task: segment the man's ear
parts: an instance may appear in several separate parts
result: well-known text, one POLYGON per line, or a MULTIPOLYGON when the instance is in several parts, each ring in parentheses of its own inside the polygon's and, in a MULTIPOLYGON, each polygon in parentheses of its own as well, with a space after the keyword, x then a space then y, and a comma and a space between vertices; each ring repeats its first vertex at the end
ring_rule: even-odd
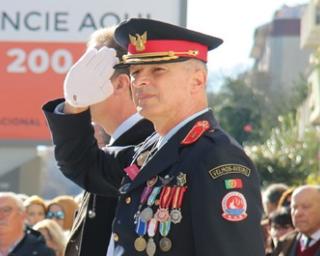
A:
POLYGON ((114 78, 112 82, 114 87, 114 94, 116 95, 125 92, 130 89, 130 77, 126 74, 120 74, 115 78, 114 78))
POLYGON ((194 71, 192 78, 192 92, 198 92, 200 90, 204 90, 202 89, 206 87, 207 79, 207 72, 202 68, 196 68, 194 71))

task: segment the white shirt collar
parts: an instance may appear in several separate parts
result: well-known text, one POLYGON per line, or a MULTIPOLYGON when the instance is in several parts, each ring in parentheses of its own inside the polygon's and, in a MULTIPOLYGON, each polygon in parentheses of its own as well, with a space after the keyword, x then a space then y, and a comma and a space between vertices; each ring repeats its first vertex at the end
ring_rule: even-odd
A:
MULTIPOLYGON (((320 241, 320 229, 318 230, 310 236, 312 239, 309 245, 310 246, 311 246, 317 242, 319 239, 320 241)), ((303 234, 301 238, 302 240, 302 244, 305 245, 308 238, 309 237, 303 234)))
POLYGON ((311 245, 312 245, 318 241, 319 239, 320 241, 320 229, 318 230, 314 233, 311 235, 312 240, 310 244, 311 245))
POLYGON ((136 113, 135 113, 119 125, 112 135, 111 136, 109 144, 111 144, 123 134, 132 127, 143 118, 140 114, 136 113))
POLYGON ((160 138, 157 144, 157 149, 160 149, 173 135, 177 133, 177 131, 181 128, 186 124, 197 117, 203 114, 209 110, 209 108, 206 108, 188 117, 182 121, 169 131, 168 133, 161 137, 160 138))

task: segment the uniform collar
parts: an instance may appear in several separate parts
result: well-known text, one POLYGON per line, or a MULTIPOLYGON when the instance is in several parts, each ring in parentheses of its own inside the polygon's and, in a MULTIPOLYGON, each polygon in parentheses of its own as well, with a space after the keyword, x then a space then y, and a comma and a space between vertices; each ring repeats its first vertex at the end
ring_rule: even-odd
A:
POLYGON ((177 133, 177 131, 183 127, 184 125, 201 115, 210 110, 208 109, 210 108, 206 108, 188 117, 182 121, 168 132, 168 133, 161 137, 160 138, 157 144, 157 149, 160 149, 173 135, 177 133))
POLYGON ((111 136, 109 144, 113 144, 116 139, 117 139, 123 134, 127 131, 143 118, 139 113, 135 113, 120 124, 111 136))
POLYGON ((145 166, 142 167, 136 178, 132 181, 127 180, 124 185, 120 189, 121 193, 124 194, 128 193, 148 180, 159 174, 161 172, 165 170, 170 166, 180 160, 180 156, 181 150, 184 146, 181 142, 185 137, 197 121, 202 120, 207 120, 209 123, 211 128, 219 127, 211 111, 206 111, 187 123, 176 132, 157 152, 148 162, 145 166))

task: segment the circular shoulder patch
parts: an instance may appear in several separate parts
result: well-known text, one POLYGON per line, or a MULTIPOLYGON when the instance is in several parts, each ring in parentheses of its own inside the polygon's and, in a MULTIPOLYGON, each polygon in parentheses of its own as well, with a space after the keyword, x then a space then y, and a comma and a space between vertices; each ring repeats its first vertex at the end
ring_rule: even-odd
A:
POLYGON ((247 216, 246 209, 247 211, 247 203, 245 197, 241 193, 235 191, 231 192, 230 192, 225 195, 222 201, 222 205, 223 215, 222 213, 223 218, 229 221, 239 221, 244 220, 247 216))

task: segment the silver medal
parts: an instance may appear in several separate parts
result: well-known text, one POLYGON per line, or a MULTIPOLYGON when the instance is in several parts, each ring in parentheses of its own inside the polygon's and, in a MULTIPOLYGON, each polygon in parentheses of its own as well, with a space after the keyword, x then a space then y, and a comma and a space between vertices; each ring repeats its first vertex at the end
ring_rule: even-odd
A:
POLYGON ((182 215, 180 210, 176 209, 172 209, 174 210, 171 210, 170 214, 171 222, 175 224, 180 223, 182 219, 182 215))
POLYGON ((146 252, 148 256, 154 256, 156 251, 156 245, 153 239, 151 238, 150 237, 147 243, 146 252))
POLYGON ((148 222, 153 216, 153 210, 149 207, 147 207, 143 210, 142 210, 139 216, 140 218, 146 222, 148 222))

